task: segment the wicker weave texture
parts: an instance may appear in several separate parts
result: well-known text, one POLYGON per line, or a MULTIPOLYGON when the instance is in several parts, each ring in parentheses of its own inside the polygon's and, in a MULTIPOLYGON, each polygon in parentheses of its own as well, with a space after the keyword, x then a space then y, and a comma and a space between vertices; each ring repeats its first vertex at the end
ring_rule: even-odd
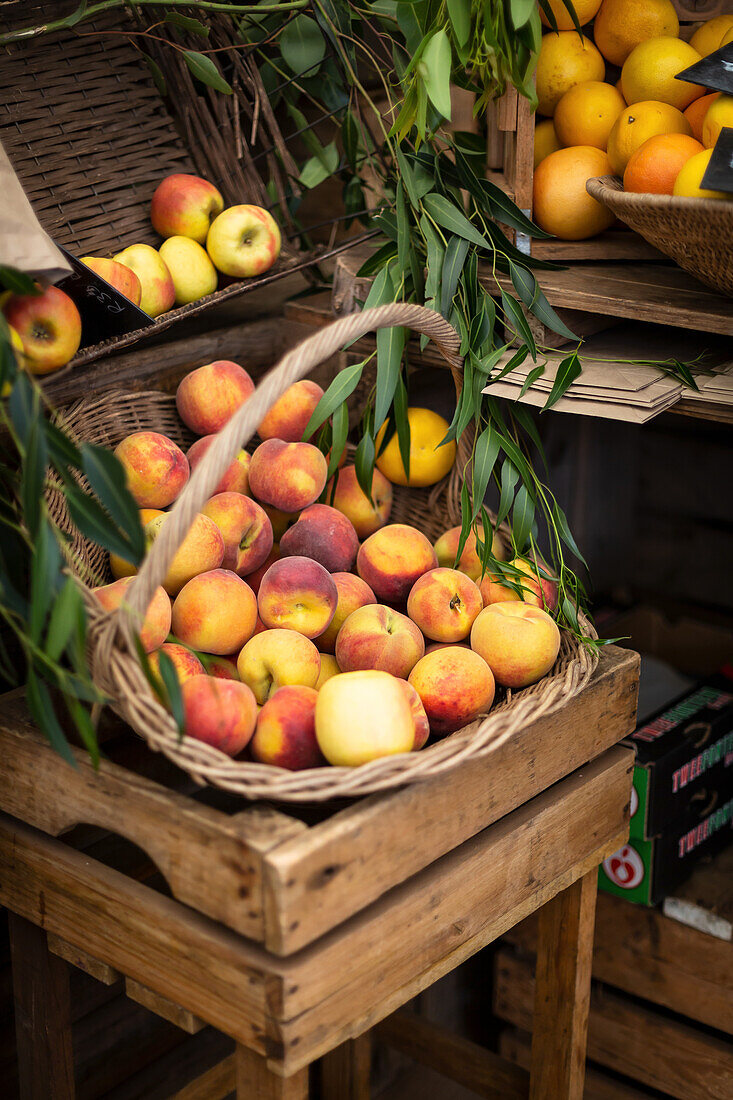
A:
POLYGON ((588 180, 587 191, 651 244, 676 262, 680 267, 720 293, 733 297, 733 203, 717 200, 628 193, 624 191, 621 181, 615 177, 609 176, 588 180))
MULTIPOLYGON (((289 801, 318 801, 369 794, 437 775, 473 755, 491 752, 523 726, 560 707, 587 684, 597 659, 564 630, 556 667, 541 681, 522 691, 500 695, 490 714, 418 753, 385 757, 357 768, 326 767, 293 772, 253 762, 231 759, 212 746, 179 735, 174 722, 152 694, 136 655, 128 612, 105 614, 87 586, 108 580, 106 554, 75 532, 73 567, 83 585, 89 618, 90 664, 96 685, 112 700, 113 706, 147 742, 198 779, 247 797, 289 801)), ((129 592, 129 613, 146 606, 197 511, 211 493, 237 449, 248 443, 264 413, 284 390, 343 345, 370 330, 398 323, 432 334, 457 379, 461 378, 457 336, 440 316, 419 306, 389 305, 347 317, 316 333, 294 350, 262 381, 252 397, 219 435, 180 496, 129 592)), ((81 402, 64 412, 64 422, 78 439, 113 445, 132 431, 144 429, 163 431, 184 446, 190 438, 178 422, 173 398, 157 393, 110 394, 93 402, 81 402)), ((392 521, 414 524, 432 539, 458 520, 461 476, 456 468, 437 488, 419 491, 395 487, 392 521)), ((62 493, 53 492, 50 499, 51 512, 65 530, 74 532, 62 493)), ((592 635, 592 627, 583 619, 584 628, 592 635)))

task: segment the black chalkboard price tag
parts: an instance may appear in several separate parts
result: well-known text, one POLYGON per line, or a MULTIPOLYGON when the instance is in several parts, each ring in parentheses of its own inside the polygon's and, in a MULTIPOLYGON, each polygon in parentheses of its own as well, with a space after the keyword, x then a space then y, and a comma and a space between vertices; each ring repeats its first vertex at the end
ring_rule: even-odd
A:
POLYGON ((723 191, 733 194, 733 128, 723 127, 714 148, 707 168, 701 182, 702 189, 723 191))
POLYGON ((676 75, 676 79, 682 80, 704 86, 712 91, 718 91, 733 95, 733 43, 729 43, 676 75))
POLYGON ((72 268, 72 273, 57 284, 76 304, 82 320, 82 332, 80 349, 154 325, 154 320, 122 294, 65 249, 60 248, 72 268))

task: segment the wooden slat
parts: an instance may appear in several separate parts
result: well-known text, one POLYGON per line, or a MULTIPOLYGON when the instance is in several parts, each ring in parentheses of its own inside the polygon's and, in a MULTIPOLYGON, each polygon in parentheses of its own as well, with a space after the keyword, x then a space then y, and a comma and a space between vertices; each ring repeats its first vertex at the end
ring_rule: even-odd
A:
POLYGON ((588 687, 566 707, 520 730, 496 752, 467 763, 444 775, 397 792, 363 799, 301 835, 273 849, 267 856, 268 949, 287 954, 310 942, 419 870, 620 740, 635 728, 638 655, 610 646, 604 649, 599 666, 588 687), (395 844, 395 837, 411 836, 410 844, 395 844), (568 723, 572 723, 573 735, 568 737, 568 723))
POLYGON ((48 940, 48 948, 55 955, 88 974, 96 980, 108 986, 112 985, 119 981, 121 977, 120 973, 113 968, 90 955, 86 952, 55 935, 49 933, 48 940))
MULTIPOLYGON (((630 1000, 606 991, 594 991, 591 998, 588 1044, 588 1057, 593 1061, 679 1100, 729 1100, 733 1092, 733 1046, 709 1033, 653 1012, 630 1000)), ((494 1008, 500 1018, 525 1030, 531 1030, 534 993, 534 980, 530 963, 501 950, 496 957, 494 1008)))
POLYGON ((305 1067, 289 1077, 279 1076, 271 1071, 265 1058, 242 1046, 238 1046, 235 1055, 237 1100, 308 1100, 308 1071, 305 1067))
POLYGON ((453 1034, 411 1012, 401 1011, 386 1018, 376 1029, 376 1036, 389 1046, 417 1062, 468 1088, 478 1096, 492 1100, 526 1100, 529 1095, 529 1073, 500 1056, 458 1035, 453 1034))
POLYGON ((125 990, 127 997, 191 1035, 197 1034, 205 1026, 204 1022, 192 1013, 138 982, 128 977, 125 982, 125 990))
POLYGON ((342 1044, 324 1056, 320 1063, 321 1077, 321 1100, 370 1100, 371 1094, 370 1082, 371 1060, 371 1039, 370 1032, 342 1044))
POLYGON ((236 1072, 235 1055, 231 1055, 170 1097, 170 1100, 224 1100, 236 1087, 236 1072))

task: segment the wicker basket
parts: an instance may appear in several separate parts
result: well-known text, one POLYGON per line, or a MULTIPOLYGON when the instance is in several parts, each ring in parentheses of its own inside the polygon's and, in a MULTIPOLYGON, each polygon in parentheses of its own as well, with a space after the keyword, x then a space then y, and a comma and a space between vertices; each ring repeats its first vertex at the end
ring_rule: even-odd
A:
MULTIPOLYGON (((491 751, 531 721, 563 705, 586 684, 596 664, 595 656, 564 631, 556 667, 541 681, 525 690, 502 696, 490 714, 418 753, 389 756, 355 768, 326 767, 293 772, 254 762, 231 759, 216 748, 187 737, 181 738, 173 720, 153 695, 135 653, 132 627, 166 573, 175 552, 197 512, 209 498, 237 451, 252 438, 263 416, 284 390, 342 347, 369 332, 399 324, 432 337, 461 387, 461 361, 457 334, 440 315, 417 305, 392 304, 348 316, 320 330, 286 355, 221 432, 190 479, 130 589, 128 609, 105 614, 89 588, 109 579, 106 553, 82 537, 69 518, 62 493, 51 493, 50 508, 59 525, 72 536, 71 549, 74 567, 82 585, 89 617, 90 665, 95 684, 107 695, 116 711, 148 742, 201 782, 207 782, 246 797, 290 801, 318 801, 369 794, 435 776, 471 756, 491 751)), ((111 394, 91 402, 80 402, 63 414, 64 423, 79 439, 113 446, 132 431, 146 429, 163 432, 184 445, 189 439, 176 416, 174 399, 158 392, 131 395, 111 394)), ((418 525, 432 540, 459 518, 460 471, 466 464, 465 436, 457 466, 444 482, 430 491, 395 488, 392 520, 418 525)), ((591 624, 582 619, 585 630, 592 634, 591 624)))
POLYGON ((718 292, 733 296, 733 203, 718 200, 626 193, 619 178, 608 176, 587 180, 587 189, 589 193, 655 247, 675 261, 679 266, 718 292))

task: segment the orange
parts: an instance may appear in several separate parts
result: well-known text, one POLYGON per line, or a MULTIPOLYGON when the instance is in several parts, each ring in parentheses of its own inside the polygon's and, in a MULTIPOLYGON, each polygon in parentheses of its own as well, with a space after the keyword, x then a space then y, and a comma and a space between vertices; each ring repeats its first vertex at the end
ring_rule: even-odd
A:
POLYGON ((700 60, 700 55, 687 43, 676 38, 663 36, 649 39, 636 46, 624 62, 621 77, 624 96, 629 104, 651 99, 664 102, 683 110, 696 98, 704 94, 705 89, 698 85, 675 79, 677 74, 700 60))
POLYGON ((707 148, 714 148, 723 127, 733 127, 733 95, 721 94, 710 106, 703 121, 702 136, 702 143, 707 148))
POLYGON ((437 483, 452 469, 456 454, 456 443, 452 441, 440 446, 449 428, 448 421, 428 408, 412 407, 406 412, 410 429, 410 466, 408 479, 400 453, 396 431, 380 454, 380 447, 387 429, 387 422, 380 429, 376 438, 376 449, 379 456, 376 461, 377 468, 391 483, 405 486, 424 487, 437 483))
POLYGON ((701 183, 707 169, 712 153, 712 149, 705 149, 697 153, 686 162, 680 171, 674 184, 673 195, 677 196, 706 198, 730 201, 733 196, 721 191, 705 189, 701 188, 701 183))
POLYGON ((554 120, 555 130, 561 144, 565 146, 580 145, 590 145, 605 150, 610 132, 617 118, 626 106, 623 97, 613 85, 596 81, 588 81, 574 86, 563 95, 555 110, 554 120))
POLYGON ((536 72, 536 82, 539 114, 552 117, 556 105, 567 90, 577 84, 586 81, 602 81, 605 74, 604 60, 590 39, 573 31, 562 31, 557 33, 551 32, 542 37, 536 72))
MULTIPOLYGON (((571 17, 564 0, 549 0, 549 6, 553 13, 558 30, 572 30, 575 25, 571 17)), ((580 25, 584 25, 593 19, 601 5, 601 0, 573 0, 573 6, 580 25)), ((540 17, 543 24, 548 27, 552 26, 544 11, 540 8, 540 17)))
POLYGON ((534 134, 534 168, 549 154, 561 148, 561 144, 558 139, 554 124, 552 119, 546 119, 536 122, 534 134))
POLYGON ((611 167, 606 153, 592 146, 575 146, 554 152, 543 160, 534 173, 533 198, 533 218, 540 227, 564 240, 581 240, 601 232, 613 223, 614 215, 586 192, 586 181, 592 177, 610 174, 611 167))
POLYGON ((675 132, 691 135, 692 129, 690 123, 679 110, 665 103, 654 101, 637 102, 623 111, 612 128, 608 141, 607 149, 613 172, 622 177, 630 157, 646 140, 655 135, 675 132))
POLYGON ((690 39, 691 45, 703 58, 723 46, 726 35, 733 30, 733 14, 718 16, 708 20, 697 29, 690 39))
POLYGON ((678 175, 685 163, 693 156, 703 150, 700 142, 685 134, 666 134, 655 136, 647 140, 630 158, 623 177, 624 189, 629 192, 671 195, 678 175))
POLYGON ((708 110, 712 103, 721 93, 717 92, 713 92, 703 96, 693 101, 688 108, 684 111, 684 115, 690 124, 693 136, 699 141, 703 140, 702 133, 703 123, 708 110))
POLYGON ((676 37, 679 33, 679 22, 677 14, 670 0, 604 0, 594 22, 594 40, 604 58, 616 65, 621 66, 634 48, 647 39, 665 35, 676 37))

